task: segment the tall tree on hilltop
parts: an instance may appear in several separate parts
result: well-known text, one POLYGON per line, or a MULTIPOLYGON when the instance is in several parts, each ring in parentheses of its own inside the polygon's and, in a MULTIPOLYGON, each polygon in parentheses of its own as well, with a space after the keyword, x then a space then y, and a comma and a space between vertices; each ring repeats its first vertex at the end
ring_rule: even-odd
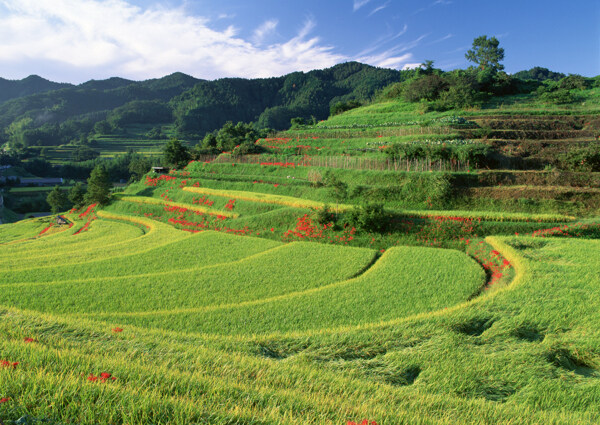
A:
POLYGON ((67 202, 67 197, 64 192, 60 190, 59 186, 55 186, 51 192, 48 195, 46 199, 47 202, 50 206, 53 214, 57 214, 62 208, 64 208, 67 202))
POLYGON ((80 208, 84 205, 85 201, 85 191, 81 182, 78 182, 76 185, 72 186, 68 193, 68 198, 75 208, 80 208))
POLYGON ((500 63, 504 58, 504 49, 499 47, 499 41, 494 37, 488 38, 484 35, 474 39, 472 47, 465 55, 466 59, 477 64, 481 70, 489 70, 493 72, 496 72, 504 69, 504 66, 500 63))
POLYGON ((181 143, 178 139, 173 138, 168 141, 163 150, 164 160, 168 165, 181 168, 186 165, 190 161, 191 157, 190 153, 188 148, 181 143))
POLYGON ((84 199, 86 203, 91 204, 96 203, 103 206, 109 202, 110 190, 112 187, 112 183, 106 170, 103 165, 97 165, 92 171, 88 180, 87 192, 84 199))

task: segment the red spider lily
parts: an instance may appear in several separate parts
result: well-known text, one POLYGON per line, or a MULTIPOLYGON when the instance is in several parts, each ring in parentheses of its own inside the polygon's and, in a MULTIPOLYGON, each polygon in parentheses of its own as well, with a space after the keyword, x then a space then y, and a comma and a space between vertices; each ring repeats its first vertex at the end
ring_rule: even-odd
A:
POLYGON ((82 232, 87 231, 91 222, 91 220, 87 222, 82 227, 73 234, 74 235, 80 234, 82 232))
POLYGON ((85 217, 95 208, 97 204, 95 203, 90 205, 89 205, 85 212, 81 213, 79 216, 80 218, 84 218, 85 217))
POLYGON ((118 327, 116 327, 112 329, 112 332, 117 333, 123 332, 123 329, 118 327))
POLYGON ((0 367, 17 369, 16 368, 19 364, 19 362, 12 362, 5 360, 0 360, 0 367))
POLYGON ((52 228, 54 223, 51 223, 50 225, 41 231, 38 235, 39 236, 43 235, 45 233, 52 228))
POLYGON ((104 372, 102 373, 101 373, 99 377, 94 375, 91 372, 90 374, 87 378, 88 381, 95 382, 99 381, 103 383, 105 383, 110 380, 114 381, 118 378, 112 376, 112 374, 104 372))
POLYGON ((378 422, 374 421, 369 422, 367 419, 363 419, 359 424, 353 421, 349 421, 348 420, 347 425, 377 425, 377 423, 378 422))
POLYGON ((225 204, 225 208, 231 211, 234 208, 236 200, 234 199, 230 199, 226 205, 225 204))
POLYGON ((9 402, 12 399, 8 398, 4 398, 0 399, 0 404, 9 402))
POLYGON ((118 378, 114 377, 109 373, 104 372, 100 374, 100 378, 101 382, 105 382, 109 380, 113 380, 113 381, 117 379, 118 378))
POLYGON ((27 338, 24 338, 24 342, 27 343, 31 343, 38 342, 37 340, 29 337, 25 337, 27 338))

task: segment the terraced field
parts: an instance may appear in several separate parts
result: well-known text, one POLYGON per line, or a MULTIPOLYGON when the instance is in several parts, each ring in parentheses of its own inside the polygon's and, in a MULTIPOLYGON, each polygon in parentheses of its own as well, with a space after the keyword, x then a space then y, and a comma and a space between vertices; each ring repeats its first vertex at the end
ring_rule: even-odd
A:
POLYGON ((517 272, 507 286, 479 293, 486 280, 483 267, 459 251, 412 247, 389 248, 382 254, 371 249, 298 242, 286 244, 256 237, 242 237, 211 231, 191 235, 154 220, 100 212, 84 232, 73 234, 88 218, 70 214, 74 226, 38 236, 48 225, 37 220, 1 228, 6 241, 0 248, 2 267, 0 355, 7 366, 0 368, 2 417, 13 420, 26 414, 58 421, 129 423, 339 423, 367 418, 383 423, 484 423, 482 419, 498 423, 594 423, 600 416, 595 326, 598 321, 597 257, 587 254, 600 249, 596 240, 544 239, 518 236, 487 240, 517 272), (8 236, 26 236, 20 241, 8 236))
MULTIPOLYGON (((427 162, 407 163, 408 171, 386 158, 381 147, 395 143, 470 145, 467 134, 478 127, 456 126, 456 117, 436 112, 416 123, 414 109, 401 102, 381 102, 338 115, 309 129, 297 129, 257 142, 274 151, 267 156, 238 159, 225 155, 213 160, 197 161, 167 175, 150 174, 114 196, 107 207, 90 206, 64 214, 70 224, 58 226, 48 217, 0 226, 0 420, 5 424, 47 422, 89 424, 344 424, 365 419, 382 424, 597 424, 600 420, 600 275, 597 176, 593 173, 566 171, 473 170, 469 165, 446 173, 427 162), (384 210, 369 210, 363 201, 380 201, 384 210)), ((586 114, 557 110, 553 118, 526 119, 523 107, 504 111, 460 111, 480 128, 497 132, 485 143, 517 147, 521 135, 541 149, 527 161, 544 158, 560 135, 586 145, 598 124, 586 114)))

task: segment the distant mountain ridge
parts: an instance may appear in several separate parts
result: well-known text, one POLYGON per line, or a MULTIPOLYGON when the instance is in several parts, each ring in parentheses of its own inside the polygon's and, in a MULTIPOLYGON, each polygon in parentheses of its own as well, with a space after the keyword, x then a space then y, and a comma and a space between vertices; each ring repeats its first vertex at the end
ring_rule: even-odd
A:
POLYGON ((88 135, 96 123, 104 121, 115 129, 132 124, 175 124, 178 134, 203 137, 205 133, 219 128, 227 121, 257 122, 260 126, 280 129, 288 127, 292 117, 325 119, 334 103, 352 100, 367 101, 381 88, 406 78, 406 71, 378 68, 356 62, 348 62, 325 69, 306 72, 296 72, 279 77, 256 79, 226 78, 210 81, 198 79, 182 73, 174 73, 161 78, 142 81, 133 81, 116 77, 103 80, 93 80, 77 85, 52 83, 39 77, 31 77, 18 81, 3 80, 8 89, 0 106, 0 144, 12 140, 16 146, 42 146, 62 144, 88 135), (18 137, 8 135, 5 130, 12 125, 20 131, 18 137))
POLYGON ((58 83, 47 80, 37 75, 32 75, 20 80, 11 80, 0 78, 0 104, 8 100, 35 94, 69 87, 73 87, 73 85, 68 83, 58 83))

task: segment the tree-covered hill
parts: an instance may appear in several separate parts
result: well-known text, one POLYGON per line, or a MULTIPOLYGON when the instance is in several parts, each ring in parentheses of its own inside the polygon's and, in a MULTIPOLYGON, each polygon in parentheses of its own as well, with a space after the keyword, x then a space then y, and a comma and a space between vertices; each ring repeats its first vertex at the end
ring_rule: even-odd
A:
POLYGON ((87 137, 97 123, 104 129, 118 130, 129 125, 147 123, 149 118, 156 124, 176 124, 176 131, 182 135, 199 137, 222 126, 227 121, 253 121, 264 127, 287 128, 292 117, 323 119, 329 115, 330 107, 337 102, 351 100, 362 102, 369 100, 377 90, 406 78, 406 72, 379 68, 350 61, 327 69, 308 72, 297 72, 277 78, 251 79, 226 78, 212 81, 200 80, 181 73, 175 73, 162 78, 136 82, 118 78, 97 81, 93 80, 76 86, 58 85, 59 89, 42 92, 29 88, 27 95, 9 100, 0 105, 0 142, 8 142, 15 147, 59 145, 87 137))
POLYGON ((74 87, 70 84, 64 83, 57 83, 49 81, 36 75, 31 75, 21 80, 11 80, 0 78, 0 104, 8 100, 12 99, 59 89, 67 87, 74 87))

